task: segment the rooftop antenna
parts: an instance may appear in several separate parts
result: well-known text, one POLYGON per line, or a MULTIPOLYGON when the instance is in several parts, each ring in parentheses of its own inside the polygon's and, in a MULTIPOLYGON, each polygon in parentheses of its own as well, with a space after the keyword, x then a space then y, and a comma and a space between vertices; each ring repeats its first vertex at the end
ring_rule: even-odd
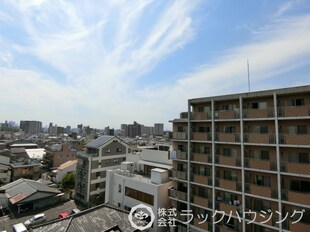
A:
POLYGON ((249 65, 249 61, 247 58, 247 65, 248 79, 248 92, 250 92, 250 78, 249 65))

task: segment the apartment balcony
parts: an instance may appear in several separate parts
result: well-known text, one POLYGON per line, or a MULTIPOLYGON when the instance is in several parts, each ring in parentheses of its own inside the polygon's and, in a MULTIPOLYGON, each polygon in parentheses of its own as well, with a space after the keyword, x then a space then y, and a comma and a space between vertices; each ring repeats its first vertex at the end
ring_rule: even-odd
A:
POLYGON ((281 192, 282 194, 282 200, 283 200, 296 203, 307 205, 309 205, 310 199, 310 194, 306 192, 298 192, 290 190, 283 190, 283 188, 281 192))
POLYGON ((216 178, 215 182, 215 186, 218 187, 225 189, 236 191, 242 191, 242 186, 241 182, 233 180, 222 179, 220 178, 216 178))
POLYGON ((278 117, 305 117, 310 116, 310 106, 308 105, 304 105, 306 106, 290 106, 278 107, 277 112, 278 110, 278 117))
POLYGON ((238 109, 234 110, 224 110, 216 111, 215 114, 215 118, 218 119, 239 119, 240 117, 240 110, 238 109))
POLYGON ((278 198, 278 192, 276 188, 273 188, 265 186, 257 185, 249 183, 246 183, 245 186, 245 192, 251 194, 264 197, 273 198, 278 198))
POLYGON ((198 153, 192 153, 191 157, 191 161, 201 162, 206 163, 212 163, 212 156, 210 154, 198 153))
POLYGON ((261 118, 270 118, 274 117, 274 108, 269 108, 265 109, 244 109, 243 112, 243 118, 261 118))
MULTIPOLYGON (((192 221, 193 226, 197 227, 203 230, 208 231, 212 230, 212 224, 207 221, 204 222, 205 218, 197 218, 197 215, 194 215, 193 223, 192 221)), ((205 216, 204 214, 203 216, 205 216)))
MULTIPOLYGON (((277 214, 270 215, 270 214, 267 210, 263 210, 268 214, 263 214, 262 212, 253 210, 253 208, 249 208, 245 209, 245 212, 253 212, 251 213, 245 213, 245 218, 253 222, 260 223, 263 225, 275 226, 278 227, 278 224, 274 223, 280 219, 276 219, 277 214), (272 219, 268 220, 269 216, 272 219), (264 216, 259 216, 262 215, 264 216)), ((276 211, 271 209, 271 213, 276 211)), ((247 224, 251 224, 249 221, 245 223, 247 224)))
POLYGON ((169 197, 175 198, 178 199, 185 201, 187 201, 187 193, 185 192, 179 191, 175 189, 169 189, 169 197))
POLYGON ((240 134, 238 133, 216 133, 215 136, 215 141, 222 142, 240 142, 240 134))
POLYGON ((174 132, 173 135, 173 139, 182 140, 187 140, 187 132, 174 132))
POLYGON ((191 116, 191 120, 206 120, 211 119, 211 114, 207 112, 192 112, 191 116))
POLYGON ((275 144, 276 142, 276 138, 275 134, 270 134, 252 133, 245 133, 244 136, 244 142, 247 143, 267 144, 275 144))
POLYGON ((187 172, 181 171, 173 171, 172 173, 172 177, 175 178, 183 180, 187 180, 187 172))
POLYGON ((210 199, 203 197, 195 195, 193 195, 192 198, 191 202, 194 204, 204 207, 208 208, 212 208, 212 201, 210 199))
POLYGON ((298 221, 300 222, 296 223, 293 224, 291 223, 290 222, 289 227, 288 229, 291 231, 298 231, 296 232, 303 231, 310 231, 310 224, 298 221))
POLYGON ((232 166, 237 167, 235 166, 240 167, 241 165, 241 158, 237 157, 228 156, 222 155, 216 155, 215 158, 215 162, 216 164, 232 166))
POLYGON ((297 174, 310 175, 310 164, 308 163, 302 163, 286 162, 282 161, 281 164, 281 171, 284 172, 293 173, 297 174))
POLYGON ((231 211, 233 216, 237 216, 237 212, 236 214, 237 211, 240 216, 242 215, 241 205, 237 205, 226 203, 228 202, 220 201, 221 202, 217 201, 216 202, 216 209, 222 211, 223 211, 228 214, 230 214, 231 211))
POLYGON ((212 141, 212 135, 211 133, 201 132, 192 132, 192 138, 191 138, 192 140, 207 141, 212 141))
POLYGON ((188 153, 183 151, 177 151, 176 153, 176 157, 177 159, 186 160, 188 159, 188 153))
POLYGON ((259 159, 251 158, 245 158, 244 161, 244 167, 247 168, 257 169, 264 170, 268 170, 275 171, 277 170, 277 166, 276 161, 263 160, 259 159))
POLYGON ((191 181, 199 184, 206 185, 212 185, 212 177, 205 176, 194 174, 192 174, 191 177, 191 181))
POLYGON ((309 145, 310 137, 310 135, 308 134, 279 134, 279 143, 282 144, 299 145, 309 145))

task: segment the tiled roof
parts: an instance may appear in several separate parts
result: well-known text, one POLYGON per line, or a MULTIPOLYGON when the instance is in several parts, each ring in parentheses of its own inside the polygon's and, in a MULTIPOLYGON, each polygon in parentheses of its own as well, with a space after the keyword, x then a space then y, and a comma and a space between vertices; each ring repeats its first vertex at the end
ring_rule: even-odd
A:
POLYGON ((103 145, 115 137, 116 136, 112 136, 105 135, 101 136, 94 140, 88 143, 86 146, 90 148, 96 148, 96 149, 103 145))
POLYGON ((95 207, 74 215, 72 217, 62 220, 58 220, 53 222, 49 222, 41 226, 35 227, 33 228, 33 232, 51 232, 55 231, 60 232, 73 232, 104 231, 114 231, 110 230, 114 228, 120 229, 115 231, 132 232, 137 230, 132 227, 128 219, 128 213, 105 205, 101 205, 96 207, 95 207))
POLYGON ((28 179, 24 179, 22 178, 1 187, 0 186, 0 191, 5 191, 6 196, 8 197, 12 204, 14 204, 24 200, 25 199, 36 194, 37 194, 38 200, 39 199, 41 195, 36 193, 42 193, 54 195, 60 193, 60 191, 56 189, 51 188, 46 185, 33 180, 28 179))

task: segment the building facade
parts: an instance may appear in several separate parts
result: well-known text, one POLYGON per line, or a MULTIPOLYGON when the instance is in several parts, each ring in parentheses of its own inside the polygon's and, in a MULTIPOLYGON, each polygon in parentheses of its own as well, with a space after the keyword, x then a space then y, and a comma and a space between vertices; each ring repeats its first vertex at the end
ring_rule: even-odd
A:
POLYGON ((98 204, 104 202, 105 195, 106 175, 107 170, 120 168, 121 162, 125 161, 129 149, 128 144, 123 141, 119 138, 115 136, 110 136, 104 135, 96 139, 86 145, 86 152, 77 152, 78 162, 76 172, 76 187, 75 200, 80 202, 85 205, 89 206, 98 204))
POLYGON ((27 134, 37 134, 41 133, 42 129, 42 122, 38 121, 20 121, 20 129, 23 131, 27 134))
POLYGON ((310 86, 299 87, 195 99, 188 100, 188 111, 180 114, 180 118, 173 120, 173 145, 176 155, 173 164, 174 171, 172 179, 175 183, 176 193, 169 194, 173 205, 180 212, 184 209, 191 210, 193 215, 191 222, 187 224, 183 223, 187 219, 178 216, 179 225, 177 231, 283 231, 310 231, 310 117, 310 86), (203 223, 200 215, 208 215, 207 220, 203 223), (303 212, 300 221, 296 222, 301 216, 295 212, 303 212), (225 212, 224 216, 218 213, 215 217, 216 212, 225 212))
POLYGON ((154 135, 157 136, 163 136, 164 134, 164 124, 162 123, 155 123, 154 126, 154 135))

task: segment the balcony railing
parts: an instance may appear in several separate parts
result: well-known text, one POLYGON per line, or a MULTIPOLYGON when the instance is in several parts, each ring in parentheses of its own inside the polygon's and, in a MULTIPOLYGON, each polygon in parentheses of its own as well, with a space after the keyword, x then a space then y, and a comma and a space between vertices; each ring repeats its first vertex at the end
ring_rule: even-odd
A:
POLYGON ((210 176, 206 176, 194 174, 191 174, 191 181, 193 181, 193 182, 205 185, 212 185, 212 177, 210 176))
POLYGON ((177 159, 187 160, 188 159, 187 156, 188 158, 188 153, 183 151, 177 151, 176 156, 177 159))
POLYGON ((211 114, 208 112, 192 112, 191 115, 191 119, 194 120, 206 120, 211 119, 211 114))
POLYGON ((240 181, 230 180, 220 178, 216 178, 215 181, 215 186, 218 187, 225 189, 227 189, 235 191, 242 191, 242 183, 240 181))
POLYGON ((244 161, 244 167, 248 168, 259 169, 275 171, 277 170, 277 165, 276 161, 264 160, 252 158, 245 158, 244 161))
POLYGON ((265 197, 274 198, 278 198, 278 192, 276 188, 272 188, 268 186, 264 186, 252 184, 250 183, 246 183, 245 186, 245 192, 251 194, 265 197))
POLYGON ((187 138, 187 132, 174 132, 173 135, 173 139, 186 140, 187 138))
POLYGON ((187 201, 187 193, 182 191, 179 191, 175 189, 170 189, 169 192, 169 196, 173 198, 179 199, 185 201, 187 201))
POLYGON ((212 135, 211 133, 203 132, 192 132, 192 134, 191 139, 193 140, 208 141, 212 141, 212 135))
POLYGON ((232 166, 236 166, 240 167, 241 165, 241 158, 239 157, 230 156, 220 155, 216 155, 215 158, 215 163, 218 164, 232 166))
POLYGON ((279 134, 279 143, 282 144, 299 145, 309 145, 310 137, 310 135, 308 134, 289 134, 281 133, 283 134, 279 134))
POLYGON ((240 142, 240 133, 220 133, 220 132, 215 134, 215 141, 222 142, 240 142))
POLYGON ((310 116, 310 106, 308 105, 304 105, 306 106, 289 106, 279 107, 277 108, 278 116, 279 117, 301 117, 310 116))
POLYGON ((173 171, 172 173, 172 177, 175 178, 185 180, 187 180, 187 172, 183 171, 173 171))
POLYGON ((265 133, 267 134, 255 133, 245 133, 244 136, 244 142, 247 143, 267 144, 275 144, 276 142, 276 136, 275 134, 265 133))
POLYGON ((299 174, 310 175, 310 164, 308 163, 300 163, 288 162, 282 161, 281 164, 281 171, 284 172, 294 173, 299 174))
POLYGON ((206 163, 212 163, 212 156, 210 154, 198 153, 192 153, 191 156, 191 161, 201 162, 206 163))
POLYGON ((301 204, 308 205, 309 205, 310 199, 310 194, 307 192, 298 192, 291 190, 286 189, 282 189, 281 193, 282 197, 282 200, 288 201, 301 204))
POLYGON ((266 109, 244 109, 243 112, 243 118, 270 118, 274 117, 274 108, 268 108, 266 109))
POLYGON ((223 110, 215 111, 215 119, 236 119, 240 118, 240 110, 238 109, 234 109, 236 110, 223 110))
POLYGON ((192 195, 191 200, 192 203, 198 205, 208 208, 212 208, 212 200, 209 200, 211 199, 207 197, 203 197, 196 195, 192 195))

